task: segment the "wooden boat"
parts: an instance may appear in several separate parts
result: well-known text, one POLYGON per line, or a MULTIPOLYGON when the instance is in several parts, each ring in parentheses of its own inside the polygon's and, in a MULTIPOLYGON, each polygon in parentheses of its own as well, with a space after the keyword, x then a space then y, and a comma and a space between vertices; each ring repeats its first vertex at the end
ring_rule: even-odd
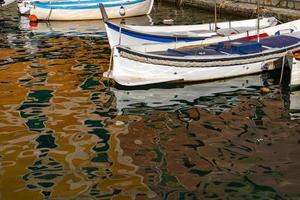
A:
MULTIPOLYGON (((41 0, 18 0, 18 5, 17 3, 19 13, 22 15, 29 15, 30 13, 30 9, 34 7, 33 6, 32 4, 34 1, 43 2, 50 3, 48 2, 54 3, 52 2, 57 2, 57 1, 41 0)), ((90 1, 88 0, 80 0, 80 2, 84 3, 86 1, 90 1)), ((75 0, 64 0, 64 2, 73 1, 75 0)))
MULTIPOLYGON (((235 21, 213 23, 192 25, 185 25, 163 26, 148 26, 126 25, 120 25, 111 22, 105 17, 103 18, 105 25, 107 35, 111 48, 117 45, 141 45, 147 43, 153 43, 176 42, 184 41, 187 42, 201 40, 214 36, 225 36, 253 30, 257 28, 257 24, 258 20, 254 19, 235 21)), ((277 20, 273 16, 268 18, 260 18, 259 21, 260 28, 264 28, 277 25, 277 20)), ((103 6, 100 5, 102 16, 105 16, 106 12, 103 6)))
POLYGON ((84 0, 82 1, 70 0, 67 1, 59 1, 51 2, 53 1, 43 2, 32 2, 32 7, 30 10, 30 15, 35 15, 38 20, 83 20, 98 19, 102 19, 101 10, 100 12, 99 3, 103 3, 107 11, 108 18, 116 18, 125 17, 138 16, 148 14, 151 12, 154 0, 98 0, 84 0))
MULTIPOLYGON (((34 1, 50 3, 57 2, 57 1, 41 0, 18 0, 18 5, 17 3, 19 13, 22 15, 29 15, 30 13, 30 9, 34 7, 33 6, 32 4, 34 1)), ((80 2, 84 3, 86 1, 90 1, 88 0, 80 0, 80 2)), ((75 0, 64 0, 64 2, 73 1, 75 0)))
POLYGON ((274 69, 274 62, 284 57, 288 51, 293 51, 300 48, 300 20, 295 21, 264 29, 259 31, 261 37, 259 41, 255 40, 257 31, 251 31, 247 33, 238 34, 225 37, 211 38, 200 41, 188 43, 167 43, 153 45, 131 46, 116 46, 113 50, 113 69, 104 75, 114 79, 117 83, 127 86, 134 86, 151 84, 165 82, 179 82, 206 81, 239 76, 257 73, 266 70, 270 70, 274 69))

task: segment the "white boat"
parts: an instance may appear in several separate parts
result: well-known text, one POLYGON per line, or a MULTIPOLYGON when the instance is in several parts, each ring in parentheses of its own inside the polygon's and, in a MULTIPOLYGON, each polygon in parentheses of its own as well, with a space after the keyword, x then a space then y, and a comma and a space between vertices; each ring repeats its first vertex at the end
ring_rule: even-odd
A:
MULTIPOLYGON (((30 9, 34 7, 33 6, 32 4, 34 1, 50 3, 56 2, 58 1, 40 0, 18 0, 18 5, 17 3, 19 13, 22 15, 29 15, 30 13, 30 9)), ((87 0, 80 0, 80 2, 84 3, 85 1, 89 1, 87 0)), ((73 1, 75 0, 64 0, 64 2, 73 1)))
POLYGON ((100 12, 99 3, 103 3, 106 9, 109 18, 116 18, 138 16, 148 14, 151 12, 153 5, 153 0, 90 0, 78 1, 72 0, 74 1, 58 1, 54 2, 50 1, 46 2, 32 2, 32 7, 30 10, 30 15, 35 15, 38 20, 81 20, 102 19, 101 10, 100 12))
POLYGON ((259 42, 253 39, 258 31, 251 31, 247 33, 237 34, 226 37, 219 37, 209 38, 201 41, 193 42, 164 43, 162 44, 134 46, 117 46, 113 48, 113 68, 104 75, 109 76, 121 85, 128 86, 135 86, 159 83, 164 82, 180 82, 207 81, 258 73, 265 70, 271 70, 275 67, 274 62, 284 57, 288 51, 296 50, 300 48, 300 20, 295 21, 264 29, 259 31, 259 35, 267 35, 270 37, 261 38, 259 42))
MULTIPOLYGON (((33 6, 32 4, 34 1, 50 3, 56 2, 58 1, 40 0, 18 0, 18 5, 17 3, 19 13, 22 15, 29 15, 30 13, 30 9, 34 7, 33 6)), ((87 0, 80 0, 80 2, 84 3, 85 1, 89 1, 87 0)), ((64 0, 64 2, 73 1, 75 0, 64 0)))
MULTIPOLYGON (((184 25, 162 26, 155 26, 125 25, 121 25, 111 22, 105 17, 103 17, 108 38, 111 49, 112 48, 117 45, 126 45, 126 46, 147 44, 152 43, 179 42, 183 41, 188 42, 200 40, 215 36, 226 36, 243 32, 247 32, 257 28, 258 19, 254 19, 235 21, 213 23, 192 25, 184 25)), ((272 17, 267 18, 263 18, 259 19, 259 25, 261 29, 266 27, 275 26, 278 22, 276 18, 272 17)), ((102 16, 106 16, 106 12, 103 6, 100 5, 102 16)))

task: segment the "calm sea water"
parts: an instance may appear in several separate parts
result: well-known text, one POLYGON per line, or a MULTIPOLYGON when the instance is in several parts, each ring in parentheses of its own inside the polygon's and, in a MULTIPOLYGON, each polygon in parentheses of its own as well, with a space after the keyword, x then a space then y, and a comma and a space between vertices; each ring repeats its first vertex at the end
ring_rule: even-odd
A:
MULTIPOLYGON (((30 26, 27 19, 18 16, 15 5, 0 9, 0 199, 6 200, 73 199, 181 199, 300 199, 300 111, 300 92, 290 92, 286 83, 281 88, 278 84, 279 72, 270 73, 201 84, 185 85, 173 85, 132 90, 112 87, 101 75, 108 69, 110 52, 103 26, 100 21, 80 22, 51 22, 30 26), (272 92, 264 95, 259 91, 262 86, 268 86, 272 92)), ((142 17, 126 19, 126 23, 142 24, 162 24, 163 19, 174 19, 174 24, 192 24, 213 21, 214 16, 210 13, 194 8, 176 9, 172 4, 158 3, 150 17, 142 17)), ((241 19, 236 16, 222 15, 220 20, 241 19)))

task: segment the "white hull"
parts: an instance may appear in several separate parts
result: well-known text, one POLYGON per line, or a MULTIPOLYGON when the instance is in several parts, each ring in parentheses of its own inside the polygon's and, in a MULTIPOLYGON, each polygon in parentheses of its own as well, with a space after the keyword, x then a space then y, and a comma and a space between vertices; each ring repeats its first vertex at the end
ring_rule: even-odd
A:
MULTIPOLYGON (((143 26, 127 25, 121 26, 121 32, 119 29, 113 28, 108 24, 105 24, 107 34, 111 48, 117 45, 133 46, 136 45, 136 46, 144 44, 155 43, 159 43, 166 42, 165 36, 170 36, 170 43, 172 39, 176 42, 176 39, 184 36, 188 39, 192 39, 196 37, 210 37, 219 35, 223 35, 225 36, 253 30, 257 27, 257 19, 250 19, 252 20, 247 20, 228 22, 221 22, 217 23, 218 30, 217 33, 214 30, 214 24, 185 25, 165 26, 143 26), (134 34, 130 33, 134 32, 134 34)), ((272 18, 264 18, 260 19, 260 28, 264 28, 272 26, 276 26, 277 22, 276 18, 270 17, 272 18)))
MULTIPOLYGON (((164 26, 166 25, 160 26, 147 26, 131 25, 125 26, 133 30, 144 32, 153 32, 168 33, 179 32, 179 33, 192 31, 191 32, 190 34, 197 34, 192 32, 196 31, 200 31, 203 30, 210 31, 214 31, 215 33, 215 24, 213 23, 205 23, 207 24, 185 25, 180 25, 164 26)), ((221 22, 217 22, 217 30, 221 32, 222 29, 229 29, 233 31, 234 33, 234 29, 244 29, 242 30, 244 33, 244 30, 248 30, 248 28, 256 27, 257 25, 257 19, 250 19, 246 20, 232 21, 221 22)), ((269 27, 270 26, 275 25, 277 24, 277 20, 273 17, 268 17, 270 18, 261 18, 259 22, 261 28, 269 27)))
POLYGON ((214 80, 247 75, 261 72, 265 70, 274 70, 274 63, 278 58, 246 64, 240 64, 229 66, 195 68, 187 67, 180 67, 151 64, 136 61, 132 60, 122 57, 117 53, 114 54, 113 71, 108 75, 118 83, 118 84, 126 86, 135 86, 151 84, 166 82, 184 82, 207 81, 214 80))
MULTIPOLYGON (((32 15, 36 15, 39 20, 85 20, 98 19, 102 19, 102 16, 99 8, 91 9, 73 9, 75 10, 69 9, 46 9, 38 7, 33 7, 30 11, 31 16, 32 15)), ((134 4, 126 5, 122 6, 124 7, 126 12, 125 16, 122 16, 119 14, 120 6, 106 8, 107 12, 109 18, 116 18, 127 17, 138 16, 147 14, 151 11, 153 4, 153 0, 145 0, 145 1, 134 4)))
MULTIPOLYGON (((129 47, 132 49, 138 51, 145 52, 160 51, 164 51, 168 49, 179 48, 190 46, 200 46, 205 45, 214 44, 219 42, 228 41, 239 39, 247 37, 255 37, 258 31, 254 30, 244 33, 236 34, 225 37, 214 37, 205 39, 201 41, 187 42, 177 42, 167 43, 151 44, 147 44, 132 46, 129 47)), ((297 20, 290 22, 271 27, 266 28, 259 31, 261 35, 268 36, 286 34, 293 32, 297 32, 300 31, 300 20, 297 20)))
MULTIPOLYGON (((293 43, 278 48, 271 45, 278 39, 270 37, 269 44, 267 43, 263 50, 252 53, 250 52, 245 54, 233 53, 210 54, 211 50, 204 51, 203 45, 214 44, 223 41, 227 41, 231 38, 236 39, 242 38, 246 35, 242 34, 226 37, 213 38, 198 42, 194 42, 192 47, 188 45, 191 43, 179 43, 183 48, 176 50, 177 43, 172 43, 152 45, 132 46, 128 47, 124 46, 116 46, 113 50, 113 70, 105 75, 112 78, 121 85, 128 86, 135 86, 159 83, 164 82, 182 82, 205 81, 241 76, 258 73, 267 70, 274 70, 274 61, 281 59, 286 55, 288 51, 294 51, 299 50, 300 42, 300 20, 273 27, 267 28, 260 31, 268 35, 279 35, 286 32, 281 37, 284 42, 284 37, 296 38, 293 43), (178 54, 173 55, 172 52, 176 52, 190 51, 190 49, 199 49, 199 53, 195 54, 178 54), (171 54, 167 54, 166 52, 171 52, 171 54)), ((240 43, 236 41, 231 44, 240 43)))

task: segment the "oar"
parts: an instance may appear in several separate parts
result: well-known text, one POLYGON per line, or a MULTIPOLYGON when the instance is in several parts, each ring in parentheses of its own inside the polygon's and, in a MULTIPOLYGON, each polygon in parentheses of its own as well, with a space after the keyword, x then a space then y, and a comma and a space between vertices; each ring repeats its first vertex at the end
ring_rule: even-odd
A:
POLYGON ((257 0, 257 42, 260 42, 260 0, 257 0))

